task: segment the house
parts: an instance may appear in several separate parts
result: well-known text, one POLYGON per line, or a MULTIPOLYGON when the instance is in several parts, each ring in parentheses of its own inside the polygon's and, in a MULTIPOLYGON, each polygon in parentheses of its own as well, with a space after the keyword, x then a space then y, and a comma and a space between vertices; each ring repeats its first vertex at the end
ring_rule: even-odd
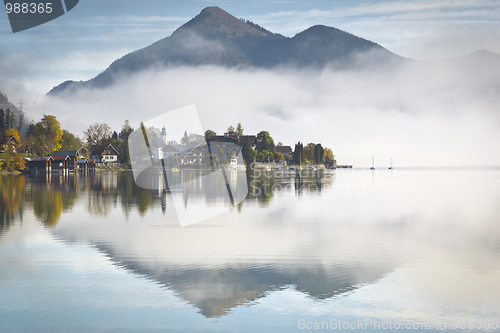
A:
POLYGON ((257 146, 257 137, 254 135, 240 135, 238 139, 239 139, 239 145, 242 146, 248 141, 250 141, 251 147, 255 150, 257 146))
POLYGON ((6 148, 9 146, 13 147, 15 153, 15 148, 19 143, 15 137, 13 136, 0 135, 0 152, 5 152, 6 148))
POLYGON ((55 155, 51 157, 52 159, 52 169, 55 170, 53 169, 62 170, 60 169, 68 170, 73 161, 71 157, 67 155, 63 156, 64 155, 55 155))
POLYGON ((44 172, 50 172, 52 164, 53 158, 49 156, 45 157, 29 157, 25 158, 28 172, 35 172, 39 171, 44 172))
POLYGON ((219 160, 219 164, 223 160, 230 161, 233 157, 238 156, 241 150, 240 140, 228 135, 222 136, 214 136, 208 139, 207 142, 209 152, 212 154, 212 159, 219 160), (224 154, 221 157, 221 151, 224 154))
POLYGON ((89 150, 84 147, 82 147, 77 151, 79 152, 79 156, 81 157, 85 157, 89 156, 89 150))
POLYGON ((78 158, 80 155, 78 151, 76 150, 72 151, 54 151, 52 155, 53 158, 57 156, 62 156, 66 157, 66 156, 70 157, 71 161, 69 162, 68 166, 70 170, 74 170, 77 169, 78 165, 78 158))
POLYGON ((277 146, 276 148, 276 152, 278 152, 282 154, 283 158, 287 158, 288 156, 292 154, 292 148, 289 146, 277 146))
POLYGON ((114 148, 112 144, 109 144, 106 148, 101 155, 102 156, 101 161, 101 162, 106 163, 117 163, 118 161, 118 151, 114 148))

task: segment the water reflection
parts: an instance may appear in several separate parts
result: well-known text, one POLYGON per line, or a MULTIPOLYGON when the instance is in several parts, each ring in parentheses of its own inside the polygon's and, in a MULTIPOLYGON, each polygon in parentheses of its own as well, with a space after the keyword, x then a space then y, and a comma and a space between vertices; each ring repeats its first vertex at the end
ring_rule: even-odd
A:
MULTIPOLYGON (((294 322, 305 314, 330 320, 333 313, 341 317, 381 318, 385 320, 416 320, 438 322, 444 318, 479 318, 496 316, 500 294, 497 284, 500 277, 500 208, 497 204, 500 197, 500 172, 484 173, 381 172, 337 171, 336 173, 303 175, 299 178, 292 175, 248 174, 249 197, 239 205, 202 223, 183 228, 172 221, 168 213, 173 199, 169 192, 138 189, 129 173, 104 173, 93 176, 44 179, 32 178, 2 179, 2 189, 9 188, 5 193, 23 193, 17 200, 2 193, 1 202, 11 204, 15 220, 32 208, 35 218, 51 228, 49 233, 66 244, 89 244, 100 251, 115 267, 124 268, 131 274, 137 274, 166 287, 206 317, 224 319, 248 304, 258 308, 272 295, 295 292, 306 296, 293 303, 281 298, 268 312, 292 313, 294 322)), ((195 209, 221 204, 222 196, 208 200, 200 195, 203 184, 198 184, 195 191, 182 191, 184 205, 195 209)))
POLYGON ((17 218, 22 219, 22 205, 24 197, 24 191, 26 184, 25 177, 21 176, 0 176, 0 235, 9 228, 9 227, 17 218))
MULTIPOLYGON (((163 191, 148 190, 137 186, 130 172, 113 173, 109 171, 95 174, 81 175, 76 174, 43 176, 30 176, 27 181, 25 176, 14 177, 8 176, 1 177, 1 219, 3 227, 7 225, 14 219, 14 213, 22 213, 21 206, 22 201, 32 207, 39 221, 48 227, 54 227, 61 218, 61 214, 65 211, 71 210, 77 200, 84 199, 86 208, 91 217, 99 217, 104 218, 110 215, 114 207, 119 205, 127 216, 135 209, 143 216, 151 209, 159 206, 164 212, 169 201, 170 193, 163 191)), ((275 193, 281 193, 293 191, 299 194, 305 192, 320 192, 324 188, 333 184, 334 178, 331 173, 291 175, 271 171, 255 172, 236 171, 228 174, 231 181, 237 181, 238 177, 246 179, 249 188, 247 200, 257 202, 263 205, 269 205, 275 193)), ((195 205, 199 204, 200 200, 209 205, 215 205, 225 198, 225 189, 214 192, 207 193, 203 190, 207 188, 214 189, 218 186, 205 186, 201 180, 202 171, 196 170, 186 170, 179 173, 178 177, 182 177, 184 185, 190 179, 196 179, 189 188, 184 188, 182 193, 183 206, 188 209, 190 204, 195 205)), ((240 211, 245 204, 238 205, 240 211)))

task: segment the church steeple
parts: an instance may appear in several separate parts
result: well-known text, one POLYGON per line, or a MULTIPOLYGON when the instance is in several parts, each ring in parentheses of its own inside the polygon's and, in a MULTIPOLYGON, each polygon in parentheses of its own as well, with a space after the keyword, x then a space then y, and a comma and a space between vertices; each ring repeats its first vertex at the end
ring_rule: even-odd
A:
POLYGON ((161 132, 161 139, 166 145, 167 143, 167 136, 166 129, 163 125, 161 132))

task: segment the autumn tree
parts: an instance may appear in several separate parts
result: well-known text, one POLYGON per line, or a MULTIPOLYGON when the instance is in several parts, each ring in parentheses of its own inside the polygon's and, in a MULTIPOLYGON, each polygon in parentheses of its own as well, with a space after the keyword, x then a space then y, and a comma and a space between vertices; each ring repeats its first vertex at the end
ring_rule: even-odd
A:
POLYGON ((33 133, 31 138, 28 139, 33 143, 34 152, 40 155, 51 155, 55 151, 61 150, 61 145, 63 133, 59 122, 54 115, 45 115, 40 122, 36 123, 33 128, 33 133))
POLYGON ((10 128, 5 131, 5 135, 8 137, 14 137, 14 138, 16 141, 17 142, 16 145, 20 145, 21 143, 21 139, 19 134, 18 131, 12 128, 10 128))
POLYGON ((334 156, 332 150, 333 149, 328 148, 324 148, 324 155, 325 159, 328 158, 330 160, 334 160, 334 156))
POLYGON ((308 143, 304 149, 303 153, 304 159, 306 162, 310 162, 314 161, 314 147, 317 145, 313 143, 308 143))
POLYGON ((104 123, 94 123, 94 124, 89 126, 89 127, 84 133, 89 149, 93 155, 99 155, 105 148, 109 144, 111 140, 112 131, 108 124, 104 123))
POLYGON ((22 157, 19 152, 19 148, 21 147, 21 141, 20 137, 18 133, 15 129, 11 128, 4 133, 9 137, 14 137, 16 143, 12 145, 10 144, 5 147, 3 157, 3 162, 0 168, 7 171, 12 171, 16 170, 21 171, 25 169, 25 161, 22 157))

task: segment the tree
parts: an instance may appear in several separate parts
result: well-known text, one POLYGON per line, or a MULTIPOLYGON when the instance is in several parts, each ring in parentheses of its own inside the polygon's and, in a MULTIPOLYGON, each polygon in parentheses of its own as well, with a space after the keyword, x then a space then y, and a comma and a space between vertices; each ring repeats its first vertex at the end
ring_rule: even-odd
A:
POLYGON ((247 167, 247 168, 255 161, 256 153, 253 149, 251 144, 250 141, 251 140, 245 140, 245 142, 242 148, 241 153, 242 151, 242 156, 247 167))
POLYGON ((83 144, 79 138, 77 137, 72 133, 67 130, 64 130, 63 132, 61 144, 61 150, 77 150, 82 147, 83 144))
POLYGON ((25 161, 16 150, 15 147, 11 145, 7 145, 4 152, 3 156, 3 160, 2 169, 3 169, 7 171, 12 171, 16 170, 21 171, 25 169, 25 161))
POLYGON ((89 126, 89 127, 84 133, 89 149, 93 155, 97 155, 101 153, 107 145, 110 140, 112 134, 111 129, 108 124, 104 123, 94 123, 94 124, 89 126))
POLYGON ((241 123, 238 123, 236 127, 236 131, 235 129, 237 135, 239 136, 243 135, 244 131, 243 127, 242 127, 241 123))
POLYGON ((19 134, 18 131, 12 128, 9 128, 9 129, 5 131, 5 135, 9 137, 13 136, 16 141, 17 141, 17 145, 20 145, 21 143, 21 139, 19 134))
POLYGON ((330 160, 334 160, 334 156, 332 150, 329 148, 324 148, 324 155, 325 159, 328 158, 330 160))
POLYGON ((304 160, 303 148, 303 144, 299 141, 296 145, 295 143, 295 148, 293 154, 293 163, 296 164, 301 164, 304 160))
POLYGON ((128 139, 133 130, 129 123, 129 120, 127 119, 122 127, 122 129, 118 135, 119 143, 118 149, 120 152, 119 157, 118 157, 121 164, 127 166, 131 165, 130 158, 128 144, 128 139))
POLYGON ((229 136, 236 136, 236 132, 235 128, 231 125, 227 128, 227 132, 229 136))
POLYGON ((304 149, 303 153, 304 157, 304 160, 306 160, 309 162, 315 161, 314 160, 314 147, 317 146, 313 143, 308 143, 304 149))
POLYGON ((62 141, 63 131, 60 126, 60 124, 56 117, 52 115, 45 115, 40 121, 34 125, 32 138, 36 153, 46 155, 51 155, 55 151, 60 150, 62 141))
POLYGON ((14 127, 15 115, 8 108, 5 112, 3 109, 0 109, 0 134, 3 134, 7 129, 12 128, 14 127))
POLYGON ((284 160, 282 153, 278 152, 275 152, 274 155, 274 160, 277 161, 284 160))
POLYGON ((257 152, 261 152, 265 150, 273 154, 276 152, 276 149, 273 138, 270 136, 269 132, 265 131, 262 131, 257 134, 257 152))
POLYGON ((122 129, 119 134, 118 136, 119 140, 128 140, 129 135, 133 132, 133 128, 130 126, 129 121, 128 119, 127 119, 122 127, 122 129))
POLYGON ((24 114, 21 114, 21 115, 18 121, 17 132, 20 133, 22 132, 22 130, 24 123, 24 114))
POLYGON ((320 164, 323 162, 324 158, 324 150, 321 145, 322 144, 316 144, 314 148, 314 163, 316 164, 320 164))
POLYGON ((204 134, 206 142, 207 141, 212 137, 215 137, 216 135, 217 134, 213 131, 208 129, 209 130, 206 130, 204 134))
POLYGON ((0 134, 1 134, 6 130, 5 125, 5 113, 3 109, 1 107, 0 109, 0 134))
POLYGON ((201 135, 194 133, 190 133, 189 136, 189 143, 205 144, 205 139, 203 135, 201 135))

